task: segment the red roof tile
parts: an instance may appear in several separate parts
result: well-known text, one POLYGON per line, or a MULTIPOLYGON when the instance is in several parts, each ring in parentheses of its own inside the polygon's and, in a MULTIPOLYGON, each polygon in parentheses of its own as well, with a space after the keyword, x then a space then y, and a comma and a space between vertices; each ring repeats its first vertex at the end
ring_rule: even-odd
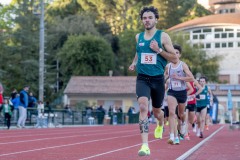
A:
MULTIPOLYGON (((111 77, 107 76, 72 76, 64 91, 65 94, 75 94, 82 95, 95 94, 93 95, 104 94, 108 95, 111 94, 130 94, 134 95, 136 92, 136 77, 134 76, 115 76, 111 77)), ((223 86, 227 87, 229 85, 223 84, 210 84, 216 86, 216 90, 212 90, 215 95, 220 96, 226 96, 228 91, 229 90, 221 90, 220 91, 219 86, 223 86)), ((236 89, 232 90, 232 95, 235 96, 240 96, 240 90, 234 90, 236 89)), ((235 85, 238 86, 240 85, 235 85)))
POLYGON ((65 90, 64 91, 65 94, 133 94, 135 93, 136 83, 136 77, 132 76, 116 76, 112 77, 106 76, 72 76, 65 90))

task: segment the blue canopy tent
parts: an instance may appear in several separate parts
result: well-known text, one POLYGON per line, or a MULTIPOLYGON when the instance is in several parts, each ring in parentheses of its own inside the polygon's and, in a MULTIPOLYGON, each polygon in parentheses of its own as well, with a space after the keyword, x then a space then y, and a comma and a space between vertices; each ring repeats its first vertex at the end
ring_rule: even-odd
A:
POLYGON ((231 90, 228 90, 227 99, 227 104, 228 110, 230 114, 230 120, 232 126, 233 117, 232 116, 232 112, 233 106, 232 97, 231 90))

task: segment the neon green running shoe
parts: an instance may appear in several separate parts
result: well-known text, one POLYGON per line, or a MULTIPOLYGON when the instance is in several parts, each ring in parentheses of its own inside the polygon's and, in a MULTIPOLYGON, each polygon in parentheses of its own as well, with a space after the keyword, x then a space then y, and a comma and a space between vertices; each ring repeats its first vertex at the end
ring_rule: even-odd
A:
POLYGON ((138 155, 141 156, 146 156, 150 155, 150 151, 149 147, 148 147, 144 144, 140 147, 142 148, 138 151, 138 155))
POLYGON ((169 121, 168 120, 165 124, 167 127, 169 125, 169 121))
POLYGON ((156 139, 160 139, 158 138, 162 139, 163 130, 163 126, 157 126, 155 129, 154 136, 156 139))

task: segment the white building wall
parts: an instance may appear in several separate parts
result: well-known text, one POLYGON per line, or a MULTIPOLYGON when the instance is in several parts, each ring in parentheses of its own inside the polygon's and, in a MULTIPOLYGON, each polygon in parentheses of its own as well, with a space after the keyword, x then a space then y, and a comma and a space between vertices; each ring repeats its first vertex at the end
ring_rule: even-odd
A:
POLYGON ((219 64, 220 66, 219 75, 229 75, 230 77, 230 84, 238 84, 239 80, 240 70, 240 25, 224 24, 220 25, 210 24, 207 26, 198 26, 193 28, 189 28, 184 31, 188 32, 190 34, 190 38, 189 42, 194 46, 194 45, 198 45, 202 47, 207 53, 210 56, 218 55, 222 57, 219 64))

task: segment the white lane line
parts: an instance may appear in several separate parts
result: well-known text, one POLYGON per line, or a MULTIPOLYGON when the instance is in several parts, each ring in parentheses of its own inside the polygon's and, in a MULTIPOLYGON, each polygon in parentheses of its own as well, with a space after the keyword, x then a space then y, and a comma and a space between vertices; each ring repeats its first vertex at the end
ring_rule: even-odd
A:
MULTIPOLYGON (((85 160, 98 157, 103 155, 108 154, 119 151, 127 149, 141 145, 143 143, 139 143, 139 144, 134 145, 122 148, 121 148, 114 150, 113 150, 99 154, 98 154, 88 157, 80 159, 78 160, 85 160)), ((158 140, 160 139, 155 139, 150 141, 148 142, 150 143, 158 140)))
MULTIPOLYGON (((35 133, 31 133, 26 135, 21 135, 19 136, 20 135, 12 136, 1 136, 0 139, 12 138, 16 138, 20 137, 18 138, 27 137, 36 136, 40 136, 45 135, 43 136, 51 135, 55 135, 68 134, 73 133, 73 131, 68 131, 64 132, 60 132, 62 133, 56 132, 55 134, 55 132, 44 134, 45 133, 39 134, 35 134, 36 132, 35 133)), ((89 133, 93 132, 106 131, 114 131, 114 129, 104 130, 103 128, 102 130, 98 130, 86 131, 79 131, 79 134, 80 133, 85 133, 83 132, 89 133)), ((75 131, 74 133, 78 132, 78 131, 75 131)))
POLYGON ((221 127, 213 133, 208 137, 202 141, 200 142, 192 148, 176 159, 177 160, 184 160, 188 157, 194 152, 198 149, 206 142, 211 138, 217 133, 225 127, 223 126, 221 127))
POLYGON ((103 133, 87 134, 82 134, 81 132, 81 135, 66 136, 58 137, 46 138, 36 139, 28 140, 18 141, 6 142, 0 143, 0 145, 5 145, 12 144, 23 143, 30 142, 39 141, 46 140, 61 139, 68 138, 79 137, 90 136, 99 135, 97 136, 102 135, 110 134, 121 133, 125 133, 134 132, 137 130, 133 130, 131 131, 121 131, 111 132, 103 133))
MULTIPOLYGON (((8 130, 3 130, 7 132, 2 132, 1 131, 0 136, 5 135, 16 135, 16 133, 20 135, 23 134, 23 135, 26 134, 32 134, 36 133, 36 131, 40 133, 53 132, 65 132, 66 130, 66 128, 60 128, 62 129, 56 128, 33 128, 29 129, 13 129, 6 131, 8 130)), ((67 128, 68 131, 77 131, 81 128, 77 129, 79 128, 67 128)), ((87 130, 89 128, 88 126, 87 130)), ((82 126, 81 129, 83 128, 82 126)))
POLYGON ((125 136, 106 138, 102 139, 98 139, 94 140, 81 142, 77 143, 63 145, 48 147, 35 149, 22 151, 9 153, 4 154, 0 154, 0 157, 6 156, 19 154, 23 153, 27 153, 37 151, 43 150, 52 149, 58 148, 71 146, 83 144, 96 142, 109 140, 122 138, 134 136, 139 135, 139 133, 137 134, 129 135, 125 136))
MULTIPOLYGON (((114 150, 113 150, 99 154, 94 155, 92 156, 79 159, 80 160, 85 160, 98 157, 103 155, 108 154, 119 151, 127 149, 141 145, 143 144, 141 143, 127 147, 122 148, 114 150)), ((159 139, 153 139, 155 140, 148 141, 148 143, 153 143, 151 142, 159 141, 159 139)), ((167 137, 163 137, 161 140, 168 138, 168 135, 167 137)))

